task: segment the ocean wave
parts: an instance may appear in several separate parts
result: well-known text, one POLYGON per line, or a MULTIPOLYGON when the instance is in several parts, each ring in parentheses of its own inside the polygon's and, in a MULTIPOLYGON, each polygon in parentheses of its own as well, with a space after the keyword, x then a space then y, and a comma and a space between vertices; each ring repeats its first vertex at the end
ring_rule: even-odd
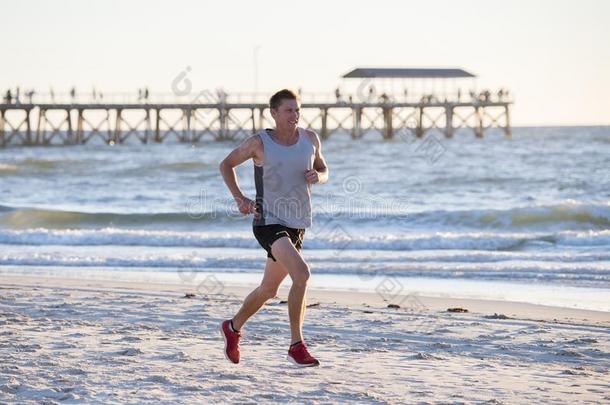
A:
MULTIPOLYGON (((98 175, 101 173, 110 171, 116 174, 128 174, 126 173, 140 174, 144 171, 160 169, 164 169, 166 165, 162 164, 144 165, 134 167, 131 172, 125 170, 121 172, 121 168, 126 165, 133 165, 132 161, 127 162, 123 161, 118 164, 108 165, 108 158, 81 155, 70 158, 63 156, 55 158, 28 158, 20 160, 12 160, 10 164, 4 164, 0 163, 0 174, 5 170, 10 174, 22 176, 40 176, 41 178, 61 172, 71 172, 81 176, 87 172, 98 175)), ((177 170, 187 170, 188 166, 194 169, 202 167, 194 164, 195 162, 176 163, 177 170)), ((173 165, 169 164, 166 169, 173 170, 173 165)))
POLYGON ((60 168, 64 169, 69 167, 80 168, 90 167, 93 162, 91 159, 71 159, 62 157, 57 159, 39 158, 28 158, 20 161, 16 161, 10 166, 14 166, 17 169, 23 169, 27 171, 34 171, 37 173, 56 170, 60 168))
MULTIPOLYGON (((310 249, 365 250, 439 250, 450 249, 473 250, 517 250, 532 246, 579 246, 610 246, 610 230, 581 232, 566 231, 549 234, 474 232, 437 232, 365 236, 361 234, 355 235, 333 230, 329 232, 321 232, 309 231, 305 239, 304 246, 310 249)), ((109 245, 182 247, 216 247, 257 248, 258 244, 249 232, 226 233, 132 230, 115 228, 52 230, 39 228, 23 230, 0 230, 0 244, 19 245, 88 245, 92 246, 109 245)))
MULTIPOLYGON (((237 269, 241 271, 248 269, 260 269, 265 256, 259 252, 244 255, 222 254, 212 257, 206 257, 193 252, 182 254, 143 253, 127 255, 113 255, 113 251, 93 253, 71 251, 73 252, 24 252, 0 254, 0 265, 93 267, 188 268, 194 271, 209 269, 237 269)), ((575 261, 571 262, 535 260, 534 256, 523 260, 487 261, 474 260, 450 261, 443 257, 429 257, 424 261, 420 259, 395 261, 375 255, 375 261, 367 257, 356 258, 344 257, 339 262, 331 256, 323 258, 307 258, 317 272, 322 269, 333 269, 340 273, 351 273, 360 269, 372 272, 381 271, 407 272, 422 274, 432 271, 462 272, 483 271, 487 272, 520 271, 559 272, 576 275, 585 273, 610 275, 610 256, 604 260, 587 260, 580 262, 575 261)))
POLYGON ((39 170, 54 169, 61 165, 65 165, 71 161, 64 159, 59 159, 55 160, 51 159, 39 159, 29 158, 19 162, 19 166, 24 167, 29 167, 34 168, 39 170))
POLYGON ((543 206, 522 207, 503 210, 486 209, 476 210, 425 212, 411 215, 411 223, 415 225, 432 225, 457 226, 472 228, 503 229, 516 229, 545 228, 549 229, 584 228, 604 229, 610 227, 610 203, 587 204, 575 202, 565 202, 560 204, 543 206))
MULTIPOLYGON (((23 264, 62 264, 75 263, 84 265, 88 263, 100 264, 107 259, 119 261, 111 263, 118 266, 131 263, 143 264, 152 263, 156 266, 189 266, 199 263, 215 263, 217 259, 224 263, 231 259, 230 265, 239 267, 239 263, 259 261, 264 255, 262 249, 233 248, 151 247, 141 246, 135 249, 131 246, 113 246, 109 248, 102 246, 61 246, 57 245, 43 246, 22 245, 18 248, 9 249, 0 256, 0 263, 11 264, 1 260, 33 260, 33 262, 19 262, 23 264)), ((406 251, 384 250, 349 250, 344 253, 333 250, 312 250, 306 248, 307 260, 311 264, 323 263, 339 267, 356 264, 366 267, 380 263, 384 266, 393 266, 407 263, 416 264, 424 264, 433 263, 439 265, 446 263, 457 264, 534 262, 547 264, 558 263, 567 266, 571 263, 580 264, 587 263, 610 262, 610 252, 563 249, 559 251, 507 251, 441 250, 406 251)))
POLYGON ((17 171, 18 169, 16 165, 8 164, 4 164, 0 163, 0 174, 7 173, 13 173, 17 171))
POLYGON ((212 167, 216 167, 218 163, 212 163, 200 161, 184 161, 180 162, 167 162, 163 163, 159 162, 151 165, 140 165, 128 167, 118 171, 118 175, 125 176, 139 176, 146 172, 149 176, 152 173, 156 174, 157 173, 170 171, 171 172, 187 172, 202 173, 203 170, 207 170, 212 167))
POLYGON ((134 226, 183 224, 219 221, 241 220, 246 219, 237 213, 236 209, 232 211, 228 205, 225 211, 193 212, 189 214, 185 204, 185 212, 147 213, 135 213, 89 212, 69 211, 29 208, 16 208, 4 206, 0 206, 0 225, 8 229, 47 228, 66 228, 111 226, 134 226))
MULTIPOLYGON (((559 262, 499 262, 485 263, 409 262, 395 263, 379 261, 374 264, 356 260, 340 263, 320 260, 312 262, 312 271, 317 274, 359 275, 365 278, 395 276, 501 280, 528 280, 561 281, 571 283, 586 283, 606 286, 610 285, 610 262, 563 263, 559 262)), ((215 272, 231 273, 260 272, 264 266, 264 256, 260 255, 258 260, 228 256, 213 258, 206 258, 188 255, 171 256, 155 254, 143 254, 130 257, 113 257, 59 253, 23 253, 0 255, 0 266, 17 266, 27 273, 26 267, 110 268, 137 271, 149 270, 164 272, 176 272, 178 277, 192 278, 196 273, 215 272)))
POLYGON ((180 162, 173 162, 161 163, 155 166, 156 169, 160 170, 164 170, 187 171, 198 170, 208 168, 212 166, 217 168, 217 163, 212 163, 200 161, 182 161, 180 162))
MULTIPOLYGON (((411 213, 402 211, 390 211, 374 205, 343 210, 335 207, 331 210, 325 210, 323 206, 314 207, 314 228, 327 225, 364 226, 377 226, 383 228, 389 226, 393 229, 408 231, 415 229, 432 230, 454 229, 520 231, 601 230, 610 229, 610 203, 587 204, 574 202, 565 202, 557 205, 524 207, 502 210, 488 209, 448 211, 440 210, 411 213)), ((67 211, 39 208, 18 208, 0 205, 0 226, 10 229, 45 228, 67 228, 115 226, 119 227, 144 226, 171 229, 172 225, 190 225, 197 226, 202 223, 217 223, 246 222, 250 220, 237 212, 236 208, 230 199, 212 201, 203 208, 201 201, 194 198, 185 202, 184 212, 136 213, 128 213, 67 211)))

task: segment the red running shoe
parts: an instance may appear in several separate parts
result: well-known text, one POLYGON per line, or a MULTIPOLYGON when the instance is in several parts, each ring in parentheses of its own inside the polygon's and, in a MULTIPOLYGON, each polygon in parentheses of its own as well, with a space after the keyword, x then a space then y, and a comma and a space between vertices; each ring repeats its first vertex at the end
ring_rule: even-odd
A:
POLYGON ((224 353, 226 358, 235 364, 239 363, 240 357, 239 340, 241 336, 241 332, 234 332, 230 325, 230 320, 226 320, 222 322, 220 329, 222 335, 225 343, 224 353))
POLYGON ((298 366, 305 367, 313 366, 317 366, 321 363, 316 359, 308 352, 307 347, 303 342, 300 342, 292 346, 291 346, 288 352, 288 360, 298 366))

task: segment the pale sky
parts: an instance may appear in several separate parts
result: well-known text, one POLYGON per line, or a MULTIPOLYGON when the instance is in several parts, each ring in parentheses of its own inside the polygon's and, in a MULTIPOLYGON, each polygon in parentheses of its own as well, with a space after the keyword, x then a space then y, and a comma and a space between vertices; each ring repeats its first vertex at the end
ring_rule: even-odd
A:
POLYGON ((196 89, 214 89, 222 86, 229 91, 254 91, 254 50, 258 45, 258 89, 269 92, 285 87, 331 92, 341 83, 340 76, 355 67, 461 67, 478 75, 477 87, 508 87, 516 98, 513 114, 513 125, 565 125, 610 124, 610 1, 489 1, 317 1, 240 1, 228 2, 182 1, 20 1, 2 2, 0 32, 2 47, 0 70, 0 92, 18 85, 23 89, 36 88, 46 92, 52 85, 56 92, 66 91, 72 86, 89 91, 94 86, 105 91, 133 91, 147 85, 154 92, 171 92, 171 81, 187 67, 191 68, 189 78, 196 89))

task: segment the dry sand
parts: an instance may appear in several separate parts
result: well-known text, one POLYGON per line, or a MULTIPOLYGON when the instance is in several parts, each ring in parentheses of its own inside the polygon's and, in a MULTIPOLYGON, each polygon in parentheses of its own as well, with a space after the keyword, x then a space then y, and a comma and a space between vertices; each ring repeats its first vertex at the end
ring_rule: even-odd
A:
POLYGON ((304 332, 311 351, 323 364, 315 368, 297 368, 285 360, 289 337, 285 289, 246 324, 242 341, 242 363, 234 366, 223 357, 219 323, 236 311, 249 288, 227 286, 219 293, 203 294, 186 285, 118 282, 52 278, 3 276, 0 280, 0 403, 206 403, 229 402, 252 403, 332 403, 341 402, 376 403, 610 403, 610 313, 494 301, 420 297, 401 297, 398 309, 391 308, 378 294, 329 291, 310 291, 304 332), (469 309, 466 313, 446 312, 451 306, 469 309), (184 298, 187 291, 196 293, 195 298, 184 298))

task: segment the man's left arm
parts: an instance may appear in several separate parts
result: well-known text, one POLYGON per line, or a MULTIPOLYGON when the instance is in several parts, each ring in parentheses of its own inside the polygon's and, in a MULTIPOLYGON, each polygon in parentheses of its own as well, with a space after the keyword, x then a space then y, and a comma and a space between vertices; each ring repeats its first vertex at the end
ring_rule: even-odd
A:
POLYGON ((313 165, 313 170, 306 171, 305 176, 308 183, 313 184, 319 183, 320 184, 324 183, 328 181, 329 171, 327 164, 322 153, 321 142, 318 136, 314 131, 306 130, 310 138, 315 149, 315 153, 313 165))

